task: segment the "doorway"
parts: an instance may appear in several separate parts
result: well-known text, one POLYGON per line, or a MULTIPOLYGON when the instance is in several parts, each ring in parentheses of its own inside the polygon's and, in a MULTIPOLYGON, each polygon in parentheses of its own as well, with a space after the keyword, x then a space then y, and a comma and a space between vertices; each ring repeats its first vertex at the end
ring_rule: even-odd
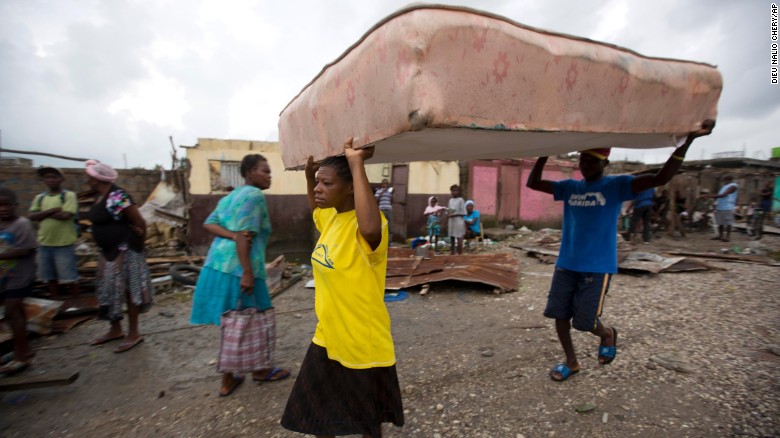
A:
POLYGON ((393 241, 401 242, 405 242, 408 236, 407 227, 407 209, 408 177, 408 164, 394 164, 392 168, 392 172, 393 204, 391 229, 393 234, 393 241))

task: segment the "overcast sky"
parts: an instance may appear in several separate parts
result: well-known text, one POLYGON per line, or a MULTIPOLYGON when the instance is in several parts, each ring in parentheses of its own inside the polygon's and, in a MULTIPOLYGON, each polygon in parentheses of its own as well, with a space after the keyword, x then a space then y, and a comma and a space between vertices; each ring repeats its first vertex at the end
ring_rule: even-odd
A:
MULTIPOLYGON (((49 0, 0 0, 0 145, 5 148, 96 158, 117 167, 171 165, 169 134, 177 145, 194 145, 199 137, 276 141, 278 116, 286 104, 328 63, 335 59, 379 20, 406 5, 408 1, 378 0, 313 0, 309 1, 231 0, 49 0)), ((770 1, 655 0, 651 3, 625 0, 488 0, 482 1, 439 2, 483 9, 528 25, 616 44, 649 56, 687 59, 717 65, 724 78, 717 128, 711 137, 697 140, 688 157, 709 159, 711 152, 745 150, 748 157, 768 159, 771 148, 780 146, 780 85, 770 84, 770 1)), ((656 162, 666 158, 672 149, 647 151, 620 150, 612 156, 656 162)), ((26 155, 38 164, 76 167, 80 164, 26 155)))

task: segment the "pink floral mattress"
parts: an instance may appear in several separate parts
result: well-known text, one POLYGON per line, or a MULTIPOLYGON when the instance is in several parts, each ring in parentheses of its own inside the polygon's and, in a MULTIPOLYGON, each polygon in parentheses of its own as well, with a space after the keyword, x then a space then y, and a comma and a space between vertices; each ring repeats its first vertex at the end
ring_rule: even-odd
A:
POLYGON ((355 147, 376 146, 373 162, 394 162, 534 157, 600 147, 654 148, 677 145, 687 132, 698 129, 703 119, 716 119, 718 99, 722 88, 722 77, 714 66, 696 62, 646 57, 625 48, 581 38, 532 28, 486 12, 450 6, 413 6, 401 10, 378 23, 336 61, 328 65, 281 111, 278 136, 286 168, 300 168, 310 154, 317 160, 341 153, 345 139, 353 137, 355 147))

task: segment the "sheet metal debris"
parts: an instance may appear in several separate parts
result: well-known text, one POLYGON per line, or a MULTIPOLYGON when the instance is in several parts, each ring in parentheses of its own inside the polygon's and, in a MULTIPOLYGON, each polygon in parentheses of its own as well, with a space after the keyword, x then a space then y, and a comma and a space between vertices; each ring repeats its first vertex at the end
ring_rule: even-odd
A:
POLYGON ((679 272, 702 271, 711 270, 715 268, 700 262, 687 259, 684 257, 665 257, 657 254, 637 251, 634 251, 627 254, 619 254, 619 262, 618 267, 620 272, 631 273, 638 273, 647 272, 651 273, 670 272, 679 272))
POLYGON ((668 251, 669 254, 701 258, 715 259, 726 262, 747 263, 767 264, 772 265, 772 259, 765 256, 744 255, 724 254, 718 254, 682 251, 668 251))
POLYGON ((653 273, 658 273, 683 260, 685 257, 665 257, 652 253, 636 251, 626 254, 622 254, 618 257, 620 269, 638 271, 645 271, 653 273))
POLYGON ((686 272, 706 270, 712 270, 721 271, 726 269, 719 268, 709 265, 701 261, 695 259, 689 258, 684 258, 684 259, 673 265, 665 269, 663 272, 686 272))
POLYGON ((540 247, 536 247, 514 244, 510 244, 509 247, 521 250, 526 251, 529 257, 537 258, 540 262, 548 264, 553 264, 556 262, 558 255, 558 249, 551 249, 540 247))
MULTIPOLYGON (((651 273, 655 274, 663 272, 666 273, 700 271, 715 270, 723 270, 700 261, 684 257, 670 257, 652 253, 636 251, 626 252, 618 251, 618 268, 620 272, 632 274, 651 273)), ((526 251, 528 256, 536 258, 542 262, 552 264, 557 259, 558 253, 558 249, 553 249, 541 247, 511 244, 510 247, 526 251)), ((676 253, 672 252, 672 254, 682 254, 676 253)))
POLYGON ((452 256, 448 255, 436 255, 428 259, 416 256, 411 249, 399 248, 390 248, 388 255, 388 265, 386 283, 386 290, 397 290, 419 285, 452 280, 490 285, 503 291, 517 290, 519 280, 518 264, 511 253, 468 254, 452 256))

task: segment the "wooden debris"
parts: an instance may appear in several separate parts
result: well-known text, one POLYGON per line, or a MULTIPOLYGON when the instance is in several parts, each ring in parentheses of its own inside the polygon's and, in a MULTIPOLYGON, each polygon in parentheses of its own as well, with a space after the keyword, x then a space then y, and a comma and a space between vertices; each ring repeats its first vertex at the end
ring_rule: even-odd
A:
MULTIPOLYGON (((65 319, 55 319, 53 323, 52 334, 56 334, 67 333, 71 330, 76 326, 86 321, 93 319, 93 316, 78 316, 65 319)), ((94 313, 97 313, 97 309, 94 309, 94 313)))
MULTIPOLYGON (((180 264, 202 265, 205 257, 201 256, 180 256, 176 257, 165 257, 147 258, 147 265, 152 269, 156 265, 167 264, 165 265, 180 264)), ((84 262, 80 267, 80 269, 87 270, 93 270, 97 269, 97 260, 84 262)), ((169 265, 164 268, 167 269, 169 265)))
POLYGON ((68 385, 76 381, 79 377, 79 372, 68 375, 46 375, 43 377, 29 377, 25 376, 13 377, 7 377, 0 381, 0 392, 4 392, 24 390, 63 386, 68 385))

